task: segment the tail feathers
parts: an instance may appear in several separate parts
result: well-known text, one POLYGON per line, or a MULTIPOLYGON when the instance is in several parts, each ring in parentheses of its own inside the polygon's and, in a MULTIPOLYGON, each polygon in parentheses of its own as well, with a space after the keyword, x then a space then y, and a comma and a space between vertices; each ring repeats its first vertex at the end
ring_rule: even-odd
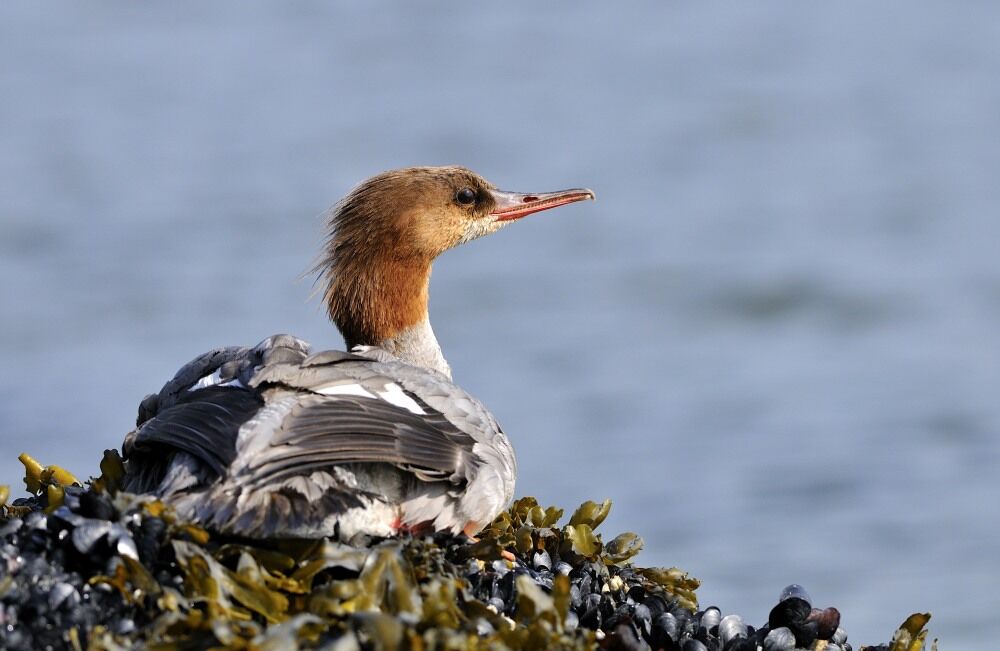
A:
POLYGON ((463 518, 458 512, 458 503, 449 493, 443 483, 426 484, 427 490, 404 501, 402 505, 402 524, 408 529, 417 532, 425 530, 436 531, 449 531, 456 534, 462 531, 467 522, 467 518, 463 518))
POLYGON ((359 533, 381 536, 393 535, 392 520, 398 518, 398 509, 368 493, 360 492, 335 481, 328 472, 318 471, 309 476, 293 477, 279 484, 252 488, 239 486, 227 481, 207 489, 193 492, 182 491, 166 497, 183 518, 224 534, 261 538, 314 538, 330 536, 345 540, 359 533))

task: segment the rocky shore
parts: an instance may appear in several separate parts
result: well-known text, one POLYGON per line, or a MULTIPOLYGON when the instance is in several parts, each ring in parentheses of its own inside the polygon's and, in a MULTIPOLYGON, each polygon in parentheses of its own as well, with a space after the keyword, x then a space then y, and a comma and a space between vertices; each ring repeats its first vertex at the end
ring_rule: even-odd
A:
POLYGON ((533 497, 519 499, 484 531, 477 542, 454 536, 371 540, 355 547, 332 541, 255 541, 220 538, 197 527, 177 521, 161 502, 120 492, 121 460, 110 450, 101 463, 101 476, 84 484, 60 468, 42 465, 22 454, 29 496, 10 501, 9 489, 0 488, 0 645, 6 649, 333 649, 659 649, 689 651, 820 650, 920 651, 926 646, 928 614, 912 614, 885 644, 852 646, 836 608, 815 605, 801 585, 775 589, 777 600, 766 622, 752 622, 714 606, 700 608, 696 598, 697 580, 677 568, 645 568, 632 563, 644 543, 635 533, 625 533, 606 540, 596 531, 611 509, 610 501, 584 503, 566 518, 563 509, 540 506, 533 497))

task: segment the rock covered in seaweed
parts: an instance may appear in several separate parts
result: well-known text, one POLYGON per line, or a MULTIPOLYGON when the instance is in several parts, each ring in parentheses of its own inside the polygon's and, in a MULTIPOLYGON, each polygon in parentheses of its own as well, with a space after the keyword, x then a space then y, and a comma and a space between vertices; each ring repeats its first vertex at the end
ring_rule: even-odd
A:
MULTIPOLYGON (((785 588, 766 625, 754 628, 737 615, 712 607, 700 611, 694 594, 699 582, 676 568, 640 568, 630 562, 642 547, 641 537, 628 532, 605 542, 597 530, 610 511, 610 502, 584 502, 562 526, 563 510, 541 507, 532 497, 518 500, 482 532, 479 542, 446 535, 372 541, 358 548, 329 540, 263 543, 222 538, 177 520, 160 502, 116 492, 119 465, 113 452, 102 462, 103 475, 86 490, 70 475, 27 463, 31 496, 5 507, 0 527, 0 645, 7 648, 204 648, 216 646, 266 648, 590 648, 737 651, 755 649, 851 650, 835 608, 813 608, 809 597, 799 585, 785 588)), ((923 648, 926 620, 910 618, 894 639, 890 651, 916 651, 923 648)))

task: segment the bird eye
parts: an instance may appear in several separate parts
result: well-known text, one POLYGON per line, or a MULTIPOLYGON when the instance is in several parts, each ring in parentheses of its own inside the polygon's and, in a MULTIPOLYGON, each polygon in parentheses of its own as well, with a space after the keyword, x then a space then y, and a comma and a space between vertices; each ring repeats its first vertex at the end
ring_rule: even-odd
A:
POLYGON ((457 202, 461 204, 468 205, 474 203, 477 197, 476 192, 470 188, 463 188, 456 193, 455 197, 457 202))

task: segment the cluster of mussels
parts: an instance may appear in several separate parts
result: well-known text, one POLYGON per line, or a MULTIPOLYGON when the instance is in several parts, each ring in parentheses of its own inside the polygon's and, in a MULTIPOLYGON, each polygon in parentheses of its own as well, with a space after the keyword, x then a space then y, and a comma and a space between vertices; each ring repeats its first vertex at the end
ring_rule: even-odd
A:
MULTIPOLYGON (((25 459, 30 496, 6 505, 5 489, 0 492, 0 648, 133 649, 137 648, 354 649, 440 648, 485 649, 631 649, 704 650, 851 649, 835 608, 815 609, 800 586, 786 587, 765 626, 756 629, 714 607, 699 610, 694 594, 699 582, 676 568, 640 568, 630 562, 643 546, 636 534, 624 533, 605 543, 595 530, 608 515, 610 503, 585 502, 561 525, 562 509, 540 507, 533 498, 520 499, 483 531, 478 542, 451 536, 382 540, 352 546, 328 540, 251 541, 216 537, 201 528, 175 520, 171 511, 155 499, 118 492, 122 468, 117 455, 109 451, 101 465, 103 474, 85 489, 66 472, 25 459)), ((926 615, 913 615, 888 644, 868 650, 917 651, 924 649, 926 615)))

